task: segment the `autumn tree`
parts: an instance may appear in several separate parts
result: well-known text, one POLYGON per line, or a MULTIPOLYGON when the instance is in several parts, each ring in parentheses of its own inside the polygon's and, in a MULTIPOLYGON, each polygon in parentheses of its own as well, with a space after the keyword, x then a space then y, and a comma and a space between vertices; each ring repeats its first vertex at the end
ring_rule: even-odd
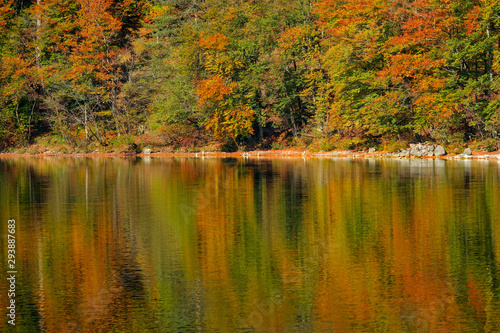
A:
POLYGON ((499 38, 499 1, 470 0, 457 2, 443 0, 387 1, 331 0, 305 1, 147 0, 37 0, 37 1, 0 1, 0 94, 2 137, 4 143, 25 142, 50 129, 75 145, 96 141, 103 145, 121 136, 130 137, 149 131, 163 135, 166 142, 197 142, 197 137, 211 138, 236 147, 269 143, 267 137, 320 138, 327 140, 350 139, 353 147, 395 140, 410 141, 431 140, 448 143, 458 138, 462 140, 497 138, 500 129, 499 38))
POLYGON ((325 50, 321 58, 327 77, 326 81, 323 86, 324 92, 321 100, 329 118, 329 124, 334 132, 341 136, 356 137, 370 136, 377 137, 399 132, 403 129, 406 123, 406 112, 403 103, 380 97, 392 94, 391 90, 386 90, 375 82, 378 71, 384 68, 383 50, 382 46, 389 36, 393 35, 395 29, 387 19, 388 2, 363 2, 354 0, 341 2, 327 0, 319 2, 315 8, 319 18, 316 24, 322 35, 321 45, 325 50))
POLYGON ((123 82, 127 81, 130 69, 126 64, 130 59, 129 45, 132 31, 138 28, 143 3, 138 1, 115 2, 111 0, 91 1, 84 0, 72 1, 48 0, 33 5, 31 11, 41 22, 40 32, 41 38, 40 48, 42 56, 42 65, 49 74, 47 82, 44 104, 49 112, 48 117, 56 130, 75 143, 79 140, 72 134, 81 127, 86 141, 95 140, 102 144, 106 144, 105 129, 114 129, 118 135, 129 130, 129 123, 119 107, 118 96, 123 82), (130 13, 129 8, 135 8, 137 12, 130 13))
POLYGON ((170 124, 188 124, 201 127, 201 119, 196 107, 195 92, 195 82, 199 72, 198 49, 196 42, 198 38, 198 25, 199 5, 197 1, 171 0, 153 1, 149 11, 140 41, 137 45, 144 57, 145 65, 140 75, 147 83, 152 90, 151 99, 151 123, 155 126, 162 128, 170 124))
POLYGON ((12 1, 1 1, 0 6, 0 106, 2 110, 0 114, 0 138, 4 147, 10 144, 22 144, 30 141, 35 126, 40 119, 38 111, 40 88, 40 72, 34 69, 36 62, 36 57, 30 51, 34 44, 33 31, 29 30, 30 18, 16 11, 16 4, 12 1))

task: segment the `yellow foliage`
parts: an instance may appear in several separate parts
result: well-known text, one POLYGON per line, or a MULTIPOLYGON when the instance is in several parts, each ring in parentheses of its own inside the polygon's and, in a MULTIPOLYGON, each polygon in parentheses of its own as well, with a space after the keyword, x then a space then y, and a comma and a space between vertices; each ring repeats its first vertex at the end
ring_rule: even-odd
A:
POLYGON ((232 138, 236 142, 239 137, 244 137, 253 133, 253 129, 252 125, 254 118, 254 112, 248 105, 241 105, 241 106, 224 110, 217 110, 206 123, 205 127, 213 134, 216 139, 222 139, 228 136, 232 138))
POLYGON ((280 47, 284 52, 293 48, 299 43, 307 36, 307 32, 303 27, 297 26, 295 27, 287 28, 283 33, 279 39, 279 43, 280 47))
POLYGON ((165 14, 170 8, 170 7, 165 5, 163 6, 151 6, 149 13, 149 18, 154 19, 155 19, 165 14))

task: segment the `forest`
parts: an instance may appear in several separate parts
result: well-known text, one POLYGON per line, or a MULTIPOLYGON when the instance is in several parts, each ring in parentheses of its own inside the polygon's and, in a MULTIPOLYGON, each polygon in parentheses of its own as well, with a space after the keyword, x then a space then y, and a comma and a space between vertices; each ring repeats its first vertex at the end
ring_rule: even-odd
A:
POLYGON ((144 148, 183 150, 211 149, 225 151, 295 147, 319 150, 376 148, 394 150, 416 142, 440 143, 451 150, 471 146, 479 149, 497 150, 500 125, 500 0, 246 0, 0 0, 0 150, 33 152, 50 147, 61 152, 140 150, 144 148))

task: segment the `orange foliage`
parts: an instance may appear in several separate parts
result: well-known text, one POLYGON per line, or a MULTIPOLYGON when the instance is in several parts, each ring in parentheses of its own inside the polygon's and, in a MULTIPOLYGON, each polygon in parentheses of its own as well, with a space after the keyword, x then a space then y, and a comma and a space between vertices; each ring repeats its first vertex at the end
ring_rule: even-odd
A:
POLYGON ((200 95, 198 102, 203 105, 208 103, 211 101, 223 101, 225 96, 231 94, 234 89, 234 83, 227 85, 222 77, 215 75, 213 75, 204 80, 200 81, 197 89, 196 90, 196 94, 200 95))
POLYGON ((386 11, 388 7, 385 1, 376 2, 374 1, 350 0, 342 2, 331 0, 324 0, 317 3, 314 10, 318 17, 317 26, 322 29, 326 30, 330 36, 340 38, 346 38, 360 27, 369 24, 378 24, 378 17, 386 11))
MULTIPOLYGON (((401 83, 405 78, 420 79, 427 79, 432 80, 432 77, 425 77, 423 76, 433 70, 440 68, 445 63, 445 59, 434 59, 430 58, 426 55, 420 54, 405 54, 400 53, 389 56, 388 66, 387 66, 382 70, 378 72, 379 78, 391 78, 396 83, 401 83)), ((440 81, 439 87, 442 87, 443 82, 440 81)), ((422 87, 427 86, 424 83, 422 87)))
POLYGON ((481 7, 477 6, 479 7, 472 8, 474 9, 470 11, 467 16, 466 25, 467 34, 469 35, 479 30, 480 26, 479 22, 481 17, 481 7))
POLYGON ((220 33, 217 32, 210 36, 205 38, 206 37, 201 37, 198 42, 201 47, 207 50, 209 50, 220 51, 225 50, 229 43, 228 38, 224 35, 220 33))
POLYGON ((12 99, 16 104, 17 95, 23 90, 27 74, 29 76, 29 63, 23 59, 19 57, 4 57, 0 63, 0 82, 5 82, 8 84, 2 85, 1 90, 2 96, 12 99))
POLYGON ((0 33, 6 30, 9 26, 9 20, 15 12, 11 6, 12 5, 14 1, 5 1, 5 0, 0 2, 0 33))
POLYGON ((293 48, 298 42, 299 44, 301 40, 307 36, 307 32, 303 27, 299 26, 294 26, 296 27, 287 28, 281 35, 279 39, 280 47, 282 50, 286 51, 293 48))

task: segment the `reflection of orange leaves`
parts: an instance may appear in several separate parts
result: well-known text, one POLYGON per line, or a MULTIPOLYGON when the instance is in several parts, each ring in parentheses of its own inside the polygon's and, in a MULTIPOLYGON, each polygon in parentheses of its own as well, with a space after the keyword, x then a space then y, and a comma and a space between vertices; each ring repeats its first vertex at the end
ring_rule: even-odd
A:
POLYGON ((200 81, 198 88, 196 89, 196 93, 200 96, 199 100, 198 100, 200 104, 205 104, 210 101, 223 101, 224 97, 232 92, 233 85, 226 85, 223 78, 219 76, 215 75, 204 80, 200 81))
POLYGON ((469 276, 468 291, 469 295, 470 303, 474 309, 477 315, 479 315, 484 318, 486 316, 485 311, 486 303, 484 297, 484 291, 479 283, 475 281, 474 277, 471 275, 469 276))
POLYGON ((220 33, 216 33, 206 38, 202 37, 201 37, 198 42, 200 46, 207 50, 225 50, 228 44, 229 44, 228 40, 226 36, 220 33))

